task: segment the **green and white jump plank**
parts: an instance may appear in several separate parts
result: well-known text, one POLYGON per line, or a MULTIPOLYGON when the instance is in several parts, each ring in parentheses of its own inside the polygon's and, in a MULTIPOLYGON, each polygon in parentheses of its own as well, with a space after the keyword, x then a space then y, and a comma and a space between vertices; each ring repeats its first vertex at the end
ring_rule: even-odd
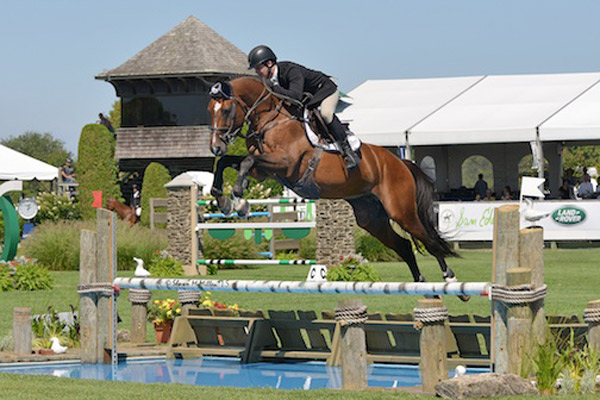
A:
POLYGON ((199 259, 196 263, 203 265, 316 265, 316 260, 271 260, 249 259, 199 259))
MULTIPOLYGON (((311 204, 315 202, 315 200, 296 198, 284 198, 280 199, 251 199, 247 200, 251 205, 256 204, 277 204, 284 205, 307 204, 311 204)), ((203 206, 217 206, 217 200, 199 200, 196 205, 203 206)))

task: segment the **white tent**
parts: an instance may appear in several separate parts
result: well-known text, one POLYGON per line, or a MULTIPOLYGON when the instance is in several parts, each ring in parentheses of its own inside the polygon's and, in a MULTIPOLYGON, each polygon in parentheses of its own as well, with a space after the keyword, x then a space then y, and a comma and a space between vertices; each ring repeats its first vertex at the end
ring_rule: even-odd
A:
POLYGON ((58 168, 4 146, 0 144, 0 180, 16 180, 27 181, 35 179, 40 180, 53 180, 58 178, 59 171, 58 168))
POLYGON ((368 80, 347 94, 353 99, 352 104, 337 115, 344 122, 350 123, 350 127, 363 141, 384 146, 395 146, 404 145, 407 131, 426 117, 468 89, 483 78, 483 76, 425 79, 389 80, 368 80))
POLYGON ((537 130, 543 122, 551 118, 583 92, 600 80, 600 73, 583 73, 577 74, 525 75, 489 76, 479 82, 470 89, 411 129, 409 133, 409 143, 416 146, 425 145, 523 142, 537 141, 537 130))

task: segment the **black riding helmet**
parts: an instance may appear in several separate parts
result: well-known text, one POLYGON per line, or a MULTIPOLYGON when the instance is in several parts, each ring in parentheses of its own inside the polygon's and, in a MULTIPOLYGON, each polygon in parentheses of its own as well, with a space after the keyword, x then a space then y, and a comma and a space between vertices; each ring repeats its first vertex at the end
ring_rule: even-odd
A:
POLYGON ((259 45, 252 49, 248 55, 249 69, 253 69, 258 65, 267 61, 271 60, 276 63, 277 58, 275 54, 268 46, 264 45, 259 45))

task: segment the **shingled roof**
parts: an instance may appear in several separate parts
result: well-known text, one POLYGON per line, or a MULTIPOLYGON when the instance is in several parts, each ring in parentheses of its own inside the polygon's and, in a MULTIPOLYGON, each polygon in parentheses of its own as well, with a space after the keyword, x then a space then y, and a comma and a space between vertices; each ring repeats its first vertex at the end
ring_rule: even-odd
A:
POLYGON ((115 78, 155 77, 223 74, 232 75, 248 74, 246 54, 239 49, 194 16, 189 16, 188 18, 145 48, 123 64, 113 69, 97 75, 96 79, 109 80, 115 78))

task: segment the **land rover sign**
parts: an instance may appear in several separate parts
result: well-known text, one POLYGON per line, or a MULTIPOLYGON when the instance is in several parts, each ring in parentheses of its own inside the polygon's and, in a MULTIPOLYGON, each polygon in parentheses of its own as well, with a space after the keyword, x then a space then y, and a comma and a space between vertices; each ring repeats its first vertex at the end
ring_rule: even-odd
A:
POLYGON ((572 206, 566 206, 558 209, 553 212, 552 217, 557 223, 561 224, 570 225, 577 224, 585 220, 586 214, 583 210, 572 206))

